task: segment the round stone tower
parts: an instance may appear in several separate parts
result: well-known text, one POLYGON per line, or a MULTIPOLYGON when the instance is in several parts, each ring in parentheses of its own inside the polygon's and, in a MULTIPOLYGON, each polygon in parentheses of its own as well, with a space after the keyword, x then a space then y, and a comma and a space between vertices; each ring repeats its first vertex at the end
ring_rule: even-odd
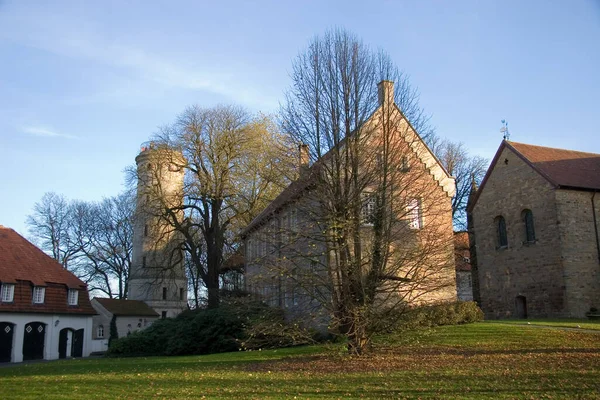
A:
POLYGON ((183 260, 183 253, 180 249, 180 234, 173 228, 173 217, 181 221, 182 212, 176 209, 183 203, 184 161, 182 154, 165 146, 151 142, 142 146, 140 154, 136 158, 138 183, 137 187, 136 210, 133 231, 133 246, 132 263, 129 279, 129 299, 144 301, 163 317, 174 317, 187 307, 187 282, 183 260))

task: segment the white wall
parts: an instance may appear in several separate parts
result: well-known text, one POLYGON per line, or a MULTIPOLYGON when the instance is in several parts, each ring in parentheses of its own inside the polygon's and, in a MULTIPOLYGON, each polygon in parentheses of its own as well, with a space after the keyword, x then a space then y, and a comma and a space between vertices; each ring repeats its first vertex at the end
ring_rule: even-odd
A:
POLYGON ((83 356, 89 356, 92 350, 92 316, 63 315, 24 313, 0 313, 0 321, 14 324, 12 353, 11 362, 23 362, 23 353, 22 355, 25 324, 32 322, 40 322, 46 324, 46 328, 44 348, 44 359, 49 360, 59 359, 59 340, 60 330, 66 328, 70 328, 74 330, 84 329, 83 356))

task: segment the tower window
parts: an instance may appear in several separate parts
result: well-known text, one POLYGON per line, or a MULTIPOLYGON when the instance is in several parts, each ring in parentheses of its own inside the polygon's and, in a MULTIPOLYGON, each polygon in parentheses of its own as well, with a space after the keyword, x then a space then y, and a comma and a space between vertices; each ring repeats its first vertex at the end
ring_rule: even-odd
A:
POLYGON ((180 287, 179 292, 180 301, 183 301, 184 299, 184 290, 185 289, 181 288, 180 287))
POLYGON ((144 236, 147 237, 148 235, 148 225, 146 225, 148 224, 144 225, 144 236))
POLYGON ((142 267, 146 267, 146 256, 143 256, 142 259, 142 267))
POLYGON ((167 289, 168 288, 164 287, 162 289, 162 299, 165 300, 167 299, 167 289))
POLYGON ((533 216, 532 211, 528 209, 522 210, 522 218, 524 223, 525 231, 525 243, 535 243, 536 239, 535 234, 533 216))
POLYGON ((497 242, 498 248, 506 248, 508 245, 507 235, 506 224, 504 217, 498 215, 495 219, 496 228, 497 232, 497 242))

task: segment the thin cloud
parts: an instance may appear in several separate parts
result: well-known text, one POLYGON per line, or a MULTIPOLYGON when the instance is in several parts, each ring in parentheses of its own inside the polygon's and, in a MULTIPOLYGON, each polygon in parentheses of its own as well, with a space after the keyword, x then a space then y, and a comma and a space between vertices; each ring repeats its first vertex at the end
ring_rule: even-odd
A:
POLYGON ((41 127, 22 127, 21 130, 24 133, 40 137, 59 138, 76 139, 76 136, 60 133, 53 130, 41 127))

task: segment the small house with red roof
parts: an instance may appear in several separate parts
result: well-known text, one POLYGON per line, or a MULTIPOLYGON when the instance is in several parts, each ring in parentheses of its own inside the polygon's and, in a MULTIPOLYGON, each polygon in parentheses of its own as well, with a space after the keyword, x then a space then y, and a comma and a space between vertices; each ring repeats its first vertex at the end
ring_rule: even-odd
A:
POLYGON ((63 358, 88 356, 92 350, 91 336, 92 324, 92 316, 96 314, 90 303, 86 284, 53 259, 13 230, 0 225, 0 362, 20 362, 25 360, 44 359, 49 360, 63 358))
POLYGON ((480 305, 488 318, 530 317, 583 317, 592 308, 600 308, 600 154, 544 147, 503 140, 479 188, 472 197, 468 208, 473 230, 471 249, 477 252, 471 255, 472 267, 477 278, 475 298, 480 298, 480 305))

